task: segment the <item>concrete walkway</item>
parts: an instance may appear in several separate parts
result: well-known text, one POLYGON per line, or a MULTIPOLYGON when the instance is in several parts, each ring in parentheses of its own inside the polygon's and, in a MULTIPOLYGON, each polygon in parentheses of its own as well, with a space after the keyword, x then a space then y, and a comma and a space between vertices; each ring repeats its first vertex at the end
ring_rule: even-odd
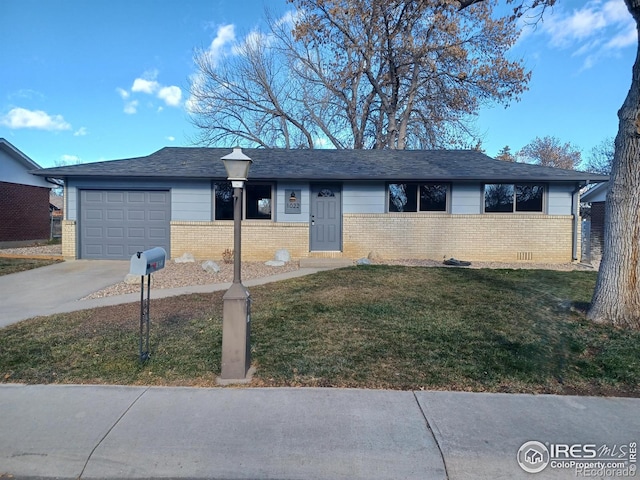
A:
MULTIPOLYGON (((0 277, 0 328, 32 317, 62 313, 104 306, 140 301, 140 293, 121 295, 88 300, 79 300, 91 294, 121 281, 129 271, 130 261, 72 260, 0 277)), ((157 298, 194 293, 205 293, 229 289, 230 283, 215 283, 213 284, 166 289, 152 289, 151 296, 157 298)), ((315 273, 326 268, 300 268, 299 270, 257 279, 242 281, 249 287, 315 273)))
MULTIPOLYGON (((598 458, 621 456, 615 461, 628 463, 630 443, 640 441, 640 399, 431 392, 288 388, 260 389, 215 388, 211 389, 157 387, 0 385, 0 478, 121 479, 166 478, 203 479, 310 479, 344 480, 411 479, 575 479, 576 468, 554 469, 550 465, 539 474, 526 473, 517 463, 518 450, 525 442, 536 440, 543 444, 594 445, 611 449, 598 458)), ((605 471, 595 478, 613 478, 605 471)))

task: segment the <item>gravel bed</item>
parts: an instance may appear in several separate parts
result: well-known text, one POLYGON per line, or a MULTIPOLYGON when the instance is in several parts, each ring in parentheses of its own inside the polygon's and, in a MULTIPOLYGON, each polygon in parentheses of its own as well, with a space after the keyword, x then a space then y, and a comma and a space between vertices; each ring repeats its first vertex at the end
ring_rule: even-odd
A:
MULTIPOLYGON (((175 261, 168 261, 163 269, 152 274, 152 289, 161 289, 224 283, 229 283, 233 281, 233 264, 226 264, 221 261, 216 261, 221 270, 217 273, 208 273, 202 267, 203 260, 189 263, 175 263, 175 261)), ((291 261, 280 267, 268 266, 261 262, 243 262, 241 276, 243 281, 298 270, 298 262, 291 261)), ((130 284, 125 283, 123 274, 123 281, 88 296, 82 299, 91 299, 140 292, 140 283, 130 284)))
POLYGON ((55 245, 42 245, 26 247, 14 248, 10 248, 0 249, 0 254, 13 255, 25 255, 23 256, 35 255, 62 256, 62 247, 59 243, 55 245))
POLYGON ((509 262, 471 262, 471 266, 465 267, 447 266, 441 262, 433 260, 421 260, 408 259, 404 260, 392 260, 374 263, 382 263, 390 265, 415 266, 435 267, 456 268, 473 268, 480 269, 484 268, 499 269, 541 269, 546 270, 569 271, 579 270, 586 271, 597 270, 597 265, 589 265, 578 263, 565 263, 561 264, 541 263, 509 262))
MULTIPOLYGON (((233 282, 233 264, 227 264, 220 260, 215 262, 220 266, 220 272, 214 274, 206 272, 202 267, 202 260, 191 263, 177 263, 170 259, 164 269, 152 274, 152 287, 161 289, 233 282)), ((543 269, 564 271, 583 270, 598 270, 598 261, 592 266, 576 263, 553 264, 545 263, 485 262, 474 262, 468 267, 457 267, 445 266, 442 262, 434 260, 425 260, 405 259, 403 260, 384 260, 371 262, 377 264, 454 268, 494 268, 517 269, 543 269)), ((242 269, 242 280, 248 280, 298 270, 298 262, 289 262, 281 267, 268 266, 261 262, 243 262, 242 269)), ((61 245, 41 245, 29 247, 0 249, 0 254, 4 253, 14 255, 61 255, 61 245)), ((123 281, 92 294, 84 299, 98 298, 140 292, 140 283, 130 284, 124 283, 124 272, 123 281)))

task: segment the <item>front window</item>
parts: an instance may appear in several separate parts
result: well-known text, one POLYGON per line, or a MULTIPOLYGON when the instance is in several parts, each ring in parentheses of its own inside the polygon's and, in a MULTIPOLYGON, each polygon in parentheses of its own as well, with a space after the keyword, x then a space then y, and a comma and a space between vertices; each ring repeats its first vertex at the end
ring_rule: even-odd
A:
MULTIPOLYGON (((244 188, 244 202, 243 209, 244 213, 243 218, 248 219, 266 219, 268 220, 272 218, 272 186, 269 184, 263 184, 245 183, 244 188)), ((234 220, 234 211, 233 188, 230 181, 214 182, 214 220, 234 220)))
POLYGON ((246 210, 245 215, 245 219, 271 219, 272 209, 272 188, 270 184, 254 184, 248 183, 245 187, 246 210))
POLYGON ((540 213, 543 211, 543 198, 544 186, 537 184, 486 184, 484 191, 484 212, 489 213, 537 212, 540 213))
POLYGON ((218 182, 214 183, 214 204, 215 220, 233 220, 234 211, 233 198, 233 189, 231 183, 227 181, 225 182, 218 182))
POLYGON ((447 207, 448 185, 443 183, 392 183, 388 185, 388 212, 447 212, 447 207))

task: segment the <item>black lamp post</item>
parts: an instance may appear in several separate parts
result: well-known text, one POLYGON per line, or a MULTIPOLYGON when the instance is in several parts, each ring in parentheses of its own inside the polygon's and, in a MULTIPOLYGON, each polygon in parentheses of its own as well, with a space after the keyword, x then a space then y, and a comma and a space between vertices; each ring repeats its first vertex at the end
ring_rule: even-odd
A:
POLYGON ((241 148, 234 148, 232 153, 222 158, 228 176, 228 180, 232 182, 234 205, 234 274, 233 283, 223 297, 223 325, 222 348, 222 361, 220 378, 223 382, 246 381, 251 362, 250 349, 250 294, 241 281, 241 228, 242 206, 242 192, 252 160, 247 156, 243 154, 241 148))

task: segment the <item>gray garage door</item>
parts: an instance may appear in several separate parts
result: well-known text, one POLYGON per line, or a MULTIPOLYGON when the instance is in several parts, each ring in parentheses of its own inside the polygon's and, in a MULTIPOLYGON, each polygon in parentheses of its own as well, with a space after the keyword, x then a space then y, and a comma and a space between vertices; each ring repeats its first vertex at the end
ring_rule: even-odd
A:
POLYGON ((79 241, 80 259, 129 259, 134 253, 158 246, 163 247, 169 255, 170 237, 170 193, 166 191, 85 190, 80 190, 80 236, 79 241))

